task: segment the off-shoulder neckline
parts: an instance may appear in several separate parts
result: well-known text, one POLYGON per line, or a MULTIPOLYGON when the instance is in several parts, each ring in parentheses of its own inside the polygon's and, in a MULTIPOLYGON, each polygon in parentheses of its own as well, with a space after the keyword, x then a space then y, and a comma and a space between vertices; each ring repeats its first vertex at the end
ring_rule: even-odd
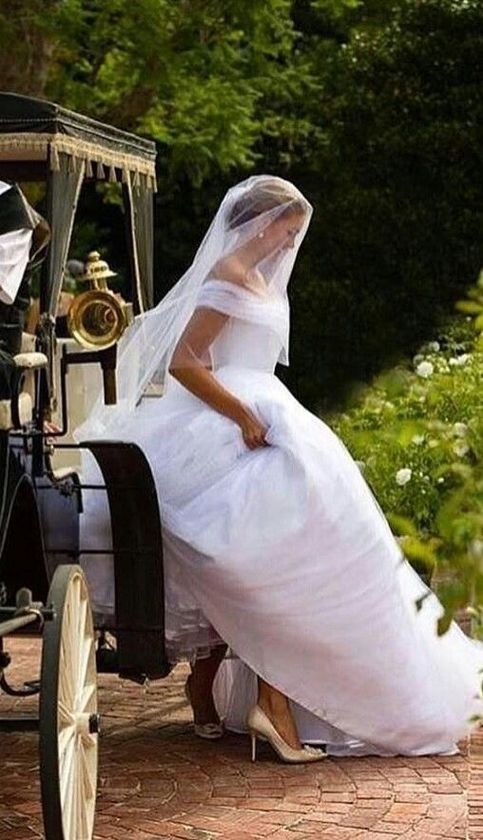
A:
MULTIPOLYGON (((233 280, 229 280, 215 275, 211 272, 210 272, 204 281, 203 285, 208 282, 212 281, 218 283, 223 283, 228 284, 231 288, 235 287, 249 292, 257 294, 258 297, 264 297, 267 295, 261 295, 257 293, 254 289, 249 286, 244 285, 233 280)), ((265 284, 265 290, 269 291, 266 283, 265 278, 262 279, 265 284)))

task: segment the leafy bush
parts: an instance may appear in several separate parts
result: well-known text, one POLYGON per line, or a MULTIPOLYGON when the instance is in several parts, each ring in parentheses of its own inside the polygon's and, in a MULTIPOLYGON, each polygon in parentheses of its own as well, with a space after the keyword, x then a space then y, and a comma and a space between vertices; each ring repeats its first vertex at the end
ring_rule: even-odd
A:
POLYGON ((457 302, 456 308, 463 311, 441 323, 435 340, 426 342, 415 356, 381 372, 368 384, 353 390, 344 412, 327 414, 323 417, 349 448, 381 505, 408 559, 419 573, 429 572, 437 566, 444 578, 438 593, 446 609, 438 627, 443 633, 457 609, 469 606, 477 620, 483 607, 483 390, 481 386, 483 379, 483 271, 477 284, 469 290, 468 300, 457 302))

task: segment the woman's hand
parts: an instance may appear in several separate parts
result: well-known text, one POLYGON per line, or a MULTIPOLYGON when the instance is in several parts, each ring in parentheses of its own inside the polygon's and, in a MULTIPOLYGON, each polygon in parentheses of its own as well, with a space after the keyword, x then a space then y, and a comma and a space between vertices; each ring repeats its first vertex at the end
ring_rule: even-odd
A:
POLYGON ((244 442, 251 450, 261 446, 266 446, 270 445, 265 439, 268 428, 262 423, 248 406, 244 406, 241 415, 236 421, 240 427, 243 435, 244 442))

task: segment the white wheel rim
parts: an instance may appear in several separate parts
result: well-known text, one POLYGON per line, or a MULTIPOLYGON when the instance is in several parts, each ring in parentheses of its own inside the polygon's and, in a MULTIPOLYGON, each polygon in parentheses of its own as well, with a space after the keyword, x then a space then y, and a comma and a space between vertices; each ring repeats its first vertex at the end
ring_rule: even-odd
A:
POLYGON ((92 837, 95 809, 97 774, 97 734, 90 731, 90 717, 97 714, 97 693, 94 634, 86 584, 81 575, 74 575, 67 590, 62 617, 61 641, 60 645, 57 718, 60 797, 63 829, 65 840, 83 840, 92 837))

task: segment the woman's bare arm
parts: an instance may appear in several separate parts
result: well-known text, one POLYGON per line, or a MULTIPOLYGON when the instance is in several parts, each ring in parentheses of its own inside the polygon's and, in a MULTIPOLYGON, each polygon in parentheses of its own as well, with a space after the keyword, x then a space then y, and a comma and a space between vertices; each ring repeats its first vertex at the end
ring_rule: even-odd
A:
POLYGON ((234 421, 241 427, 245 441, 250 448, 266 444, 263 438, 266 429, 248 407, 221 384, 209 369, 201 363, 201 359, 230 316, 213 309, 200 306, 193 314, 175 348, 168 371, 186 388, 213 408, 234 421))

